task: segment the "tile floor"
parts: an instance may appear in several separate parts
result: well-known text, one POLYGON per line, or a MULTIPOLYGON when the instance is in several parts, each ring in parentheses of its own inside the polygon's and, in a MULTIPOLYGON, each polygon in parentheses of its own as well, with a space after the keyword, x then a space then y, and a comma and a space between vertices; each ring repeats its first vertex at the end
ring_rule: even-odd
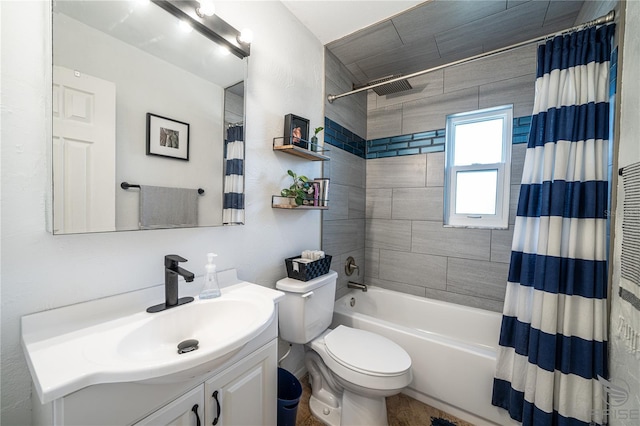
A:
MULTIPOLYGON (((387 406, 388 422, 390 426, 473 426, 472 424, 461 420, 453 416, 407 396, 403 394, 400 394, 387 398, 387 406)), ((309 409, 308 403, 311 392, 307 374, 301 380, 303 391, 301 399, 298 408, 296 420, 296 426, 322 426, 323 423, 313 417, 309 409)))

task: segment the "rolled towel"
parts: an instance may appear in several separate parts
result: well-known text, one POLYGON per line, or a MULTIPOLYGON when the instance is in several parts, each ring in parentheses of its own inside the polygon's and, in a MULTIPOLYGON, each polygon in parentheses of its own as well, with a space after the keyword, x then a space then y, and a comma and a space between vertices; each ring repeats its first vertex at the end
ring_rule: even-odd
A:
POLYGON ((294 271, 299 272, 299 264, 305 264, 310 263, 313 261, 311 259, 297 258, 296 259, 292 259, 292 266, 294 271))

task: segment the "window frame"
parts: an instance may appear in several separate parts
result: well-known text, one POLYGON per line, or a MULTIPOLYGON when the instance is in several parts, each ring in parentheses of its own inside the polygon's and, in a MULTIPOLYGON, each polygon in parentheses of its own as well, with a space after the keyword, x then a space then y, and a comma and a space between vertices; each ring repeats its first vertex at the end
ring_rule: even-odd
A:
POLYGON ((445 153, 444 212, 444 226, 449 227, 504 229, 508 228, 509 211, 511 158, 513 130, 513 105, 503 105, 495 107, 448 115, 446 119, 445 153), (455 125, 493 120, 493 119, 502 119, 502 161, 498 163, 475 163, 470 165, 458 166, 453 166, 455 147, 455 125), (496 199, 496 214, 455 214, 455 207, 457 187, 456 173, 467 171, 497 170, 496 199))

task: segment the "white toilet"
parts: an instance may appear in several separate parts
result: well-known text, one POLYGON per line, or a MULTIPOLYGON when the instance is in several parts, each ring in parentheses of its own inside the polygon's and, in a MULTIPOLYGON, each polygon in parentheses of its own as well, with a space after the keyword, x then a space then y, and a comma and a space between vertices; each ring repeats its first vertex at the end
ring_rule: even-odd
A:
POLYGON ((306 345, 305 364, 310 376, 312 395, 310 399, 310 408, 315 417, 330 426, 343 426, 361 425, 372 426, 388 424, 385 397, 397 394, 412 381, 411 359, 405 350, 387 338, 370 332, 341 325, 332 330, 328 328, 332 321, 337 275, 333 270, 325 275, 306 282, 288 278, 277 281, 276 288, 285 293, 285 297, 279 304, 279 323, 280 337, 285 341, 306 345))

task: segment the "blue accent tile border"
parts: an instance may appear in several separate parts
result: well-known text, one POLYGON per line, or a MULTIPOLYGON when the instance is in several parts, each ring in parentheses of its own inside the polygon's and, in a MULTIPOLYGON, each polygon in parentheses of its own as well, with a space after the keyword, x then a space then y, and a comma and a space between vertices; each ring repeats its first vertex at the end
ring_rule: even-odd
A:
POLYGON ((444 129, 435 130, 404 135, 377 139, 367 141, 367 159, 420 154, 432 152, 444 151, 445 133, 444 129))
POLYGON ((531 115, 523 117, 514 118, 513 122, 512 135, 512 144, 520 144, 522 143, 526 144, 528 140, 528 136, 532 119, 531 115))
MULTIPOLYGON (((445 147, 445 129, 434 130, 404 135, 400 135, 370 140, 366 140, 366 159, 384 158, 405 155, 412 155, 443 151, 445 147)), ((518 144, 527 143, 531 122, 531 116, 513 118, 513 131, 512 144, 518 144)), ((325 118, 325 123, 329 120, 325 118)))
POLYGON ((327 145, 328 144, 358 156, 364 159, 367 146, 365 139, 355 134, 346 128, 326 117, 325 118, 324 141, 327 145))

